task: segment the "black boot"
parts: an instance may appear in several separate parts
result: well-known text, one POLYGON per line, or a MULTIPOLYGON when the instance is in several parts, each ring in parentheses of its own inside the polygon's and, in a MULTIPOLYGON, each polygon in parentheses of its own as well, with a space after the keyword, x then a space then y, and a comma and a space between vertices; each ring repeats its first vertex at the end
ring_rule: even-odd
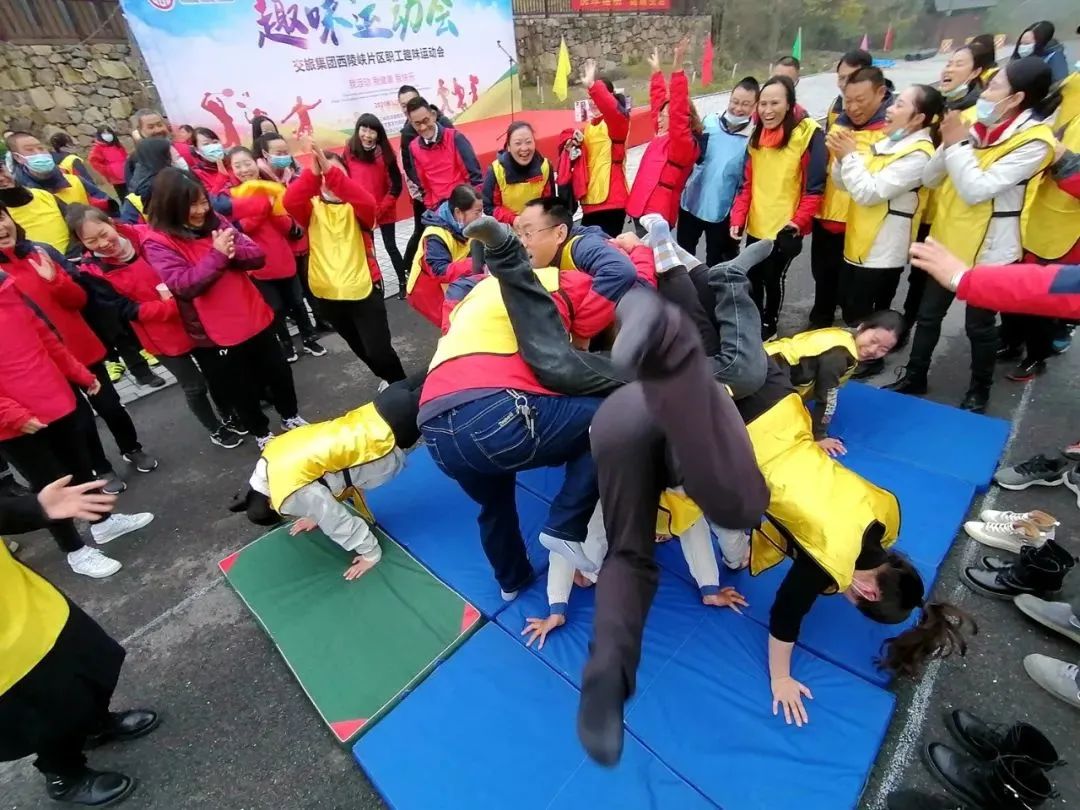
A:
POLYGON ((48 797, 58 802, 95 807, 109 807, 122 801, 134 790, 136 783, 132 778, 120 773, 112 772, 100 772, 85 768, 78 776, 68 777, 52 774, 46 774, 46 786, 48 797))
POLYGON ((611 767, 619 762, 623 747, 623 711, 628 692, 622 673, 614 669, 600 673, 587 673, 583 680, 577 718, 577 730, 580 741, 591 758, 600 764, 611 767))
MULTIPOLYGON (((1019 560, 1050 560, 1060 565, 1066 574, 1075 567, 1078 559, 1054 540, 1048 540, 1041 546, 1024 545, 1020 548, 1019 560)), ((1009 568, 1017 562, 1017 558, 1004 558, 993 555, 987 555, 981 558, 981 566, 989 570, 998 571, 1009 568)))
POLYGON ((929 769, 951 793, 972 807, 982 810, 1031 810, 1056 796, 1045 773, 1038 765, 1024 757, 1014 756, 1002 756, 991 762, 978 761, 941 743, 931 743, 924 749, 924 758, 929 769))
POLYGON ((901 790, 890 793, 886 801, 887 810, 965 810, 961 804, 954 800, 929 794, 914 790, 901 790))
POLYGON ((87 737, 84 749, 91 749, 114 741, 122 742, 138 738, 151 732, 157 728, 160 723, 160 716, 154 711, 138 709, 121 712, 110 712, 108 722, 105 728, 98 733, 87 737))
POLYGON ((884 386, 885 390, 889 390, 898 393, 918 396, 925 395, 928 391, 928 386, 925 374, 916 372, 907 371, 897 382, 884 386))
POLYGON ((962 410, 980 414, 985 413, 989 400, 990 390, 988 386, 976 384, 972 384, 959 407, 962 410))
POLYGON ((990 597, 1011 600, 1017 595, 1025 593, 1045 599, 1051 599, 1057 595, 1061 588, 1066 571, 1064 567, 1054 559, 1038 558, 1034 553, 1027 557, 1022 557, 1006 569, 1000 570, 989 570, 977 567, 968 567, 963 570, 961 577, 966 585, 977 592, 990 597))
POLYGON ((946 714, 945 723, 955 739, 971 754, 977 758, 989 762, 1000 756, 1009 755, 1026 757, 1043 769, 1048 770, 1063 764, 1055 747, 1042 732, 1030 724, 1019 722, 1009 726, 1002 724, 990 724, 971 713, 960 709, 946 714))

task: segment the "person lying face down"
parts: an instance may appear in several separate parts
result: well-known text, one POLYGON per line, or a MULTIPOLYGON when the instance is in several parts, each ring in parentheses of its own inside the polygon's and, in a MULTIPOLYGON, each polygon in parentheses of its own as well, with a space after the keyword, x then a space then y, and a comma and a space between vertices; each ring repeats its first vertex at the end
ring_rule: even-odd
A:
POLYGON ((267 444, 251 476, 248 490, 229 507, 231 512, 244 512, 253 524, 270 527, 288 518, 297 518, 289 532, 294 536, 318 527, 339 546, 355 555, 344 576, 351 581, 372 568, 381 558, 381 549, 366 520, 342 504, 348 498, 364 513, 368 512, 362 493, 394 478, 405 467, 405 454, 420 439, 416 423, 420 390, 424 377, 422 373, 392 384, 371 401, 337 418, 300 427, 276 437, 267 444))

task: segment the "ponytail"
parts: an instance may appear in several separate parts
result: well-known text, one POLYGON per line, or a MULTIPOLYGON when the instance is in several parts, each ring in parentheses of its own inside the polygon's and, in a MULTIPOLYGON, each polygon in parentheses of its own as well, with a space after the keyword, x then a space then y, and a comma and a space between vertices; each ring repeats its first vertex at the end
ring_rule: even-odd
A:
POLYGON ((914 626, 883 643, 881 656, 874 661, 878 666, 896 675, 914 677, 919 676, 928 660, 946 658, 955 653, 964 656, 967 651, 965 628, 969 628, 971 634, 977 634, 978 629, 973 617, 952 604, 941 602, 930 602, 922 605, 922 615, 914 626))

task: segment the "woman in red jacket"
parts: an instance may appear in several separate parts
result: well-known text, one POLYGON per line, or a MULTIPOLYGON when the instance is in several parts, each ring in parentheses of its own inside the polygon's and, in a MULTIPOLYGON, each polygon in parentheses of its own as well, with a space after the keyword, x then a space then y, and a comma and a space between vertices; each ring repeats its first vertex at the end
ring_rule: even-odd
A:
POLYGON ((224 193, 231 180, 224 164, 225 150, 218 136, 212 129, 197 126, 194 130, 194 147, 190 169, 199 179, 212 196, 224 193))
POLYGON ((396 241, 396 206, 403 189, 403 182, 396 155, 389 141, 384 127, 377 117, 366 112, 357 119, 353 135, 347 142, 343 155, 351 178, 365 187, 376 200, 376 221, 399 283, 399 290, 404 290, 408 273, 396 241))
MULTIPOLYGON (((141 250, 145 229, 114 222, 99 210, 80 205, 68 207, 67 220, 73 234, 86 249, 81 265, 83 271, 106 281, 130 306, 127 312, 131 325, 143 348, 158 357, 160 361, 179 381, 191 412, 209 432, 212 444, 233 449, 242 443, 242 437, 227 427, 209 403, 207 382, 195 361, 192 352, 194 345, 183 325, 176 300, 142 255, 141 250)), ((222 415, 230 412, 224 392, 214 387, 213 396, 222 415)))
POLYGON ((127 193, 125 182, 125 165, 128 158, 128 152, 112 128, 105 126, 98 129, 94 137, 94 142, 88 154, 88 163, 112 185, 119 200, 122 202, 127 193))
POLYGON ((142 244, 143 255, 175 298, 185 328, 194 345, 193 354, 204 374, 226 393, 226 399, 237 411, 243 428, 254 433, 261 449, 272 437, 268 419, 259 406, 262 392, 268 389, 285 431, 308 423, 299 416, 292 375, 273 330, 273 313, 247 274, 263 266, 265 258, 256 244, 213 213, 206 190, 193 174, 166 167, 154 180, 149 210, 149 230, 142 244))
POLYGON ((623 231, 628 194, 624 163, 630 124, 630 110, 626 109, 625 98, 616 95, 611 81, 596 75, 596 61, 590 58, 585 64, 582 81, 590 96, 591 119, 582 132, 580 142, 581 152, 575 172, 584 169, 587 176, 584 193, 580 197, 583 215, 581 224, 585 226, 596 225, 613 238, 623 231))
POLYGON ((649 144, 643 156, 627 202, 627 214, 636 221, 646 214, 660 214, 673 229, 676 223, 682 191, 700 154, 698 139, 702 132, 702 125, 689 95, 689 83, 681 67, 690 39, 683 39, 676 48, 669 96, 661 69, 658 49, 649 60, 653 71, 650 87, 650 106, 656 135, 649 144))
POLYGON ((260 179, 259 168, 252 152, 244 147, 236 147, 226 156, 226 165, 238 182, 228 192, 232 198, 233 220, 238 223, 242 231, 252 238, 266 256, 265 266, 252 272, 256 285, 275 313, 275 329, 287 361, 296 363, 298 356, 285 319, 287 315, 292 317, 299 331, 304 352, 313 356, 323 356, 327 352, 316 340, 315 327, 304 305, 293 245, 303 237, 303 231, 285 211, 282 201, 286 187, 280 183, 260 179))
POLYGON ((392 345, 384 298, 382 279, 375 255, 372 232, 377 220, 377 202, 364 186, 350 177, 344 159, 333 153, 320 151, 308 137, 305 144, 313 156, 311 170, 303 172, 286 190, 284 204, 289 213, 307 230, 310 250, 309 283, 318 303, 318 310, 376 376, 390 384, 407 376, 392 345))

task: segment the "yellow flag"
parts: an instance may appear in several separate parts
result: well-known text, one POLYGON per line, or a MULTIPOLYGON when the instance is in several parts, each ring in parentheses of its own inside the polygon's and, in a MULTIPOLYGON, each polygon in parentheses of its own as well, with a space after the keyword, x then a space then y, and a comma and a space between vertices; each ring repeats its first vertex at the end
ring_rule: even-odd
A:
POLYGON ((571 65, 569 52, 564 38, 562 38, 559 51, 553 86, 553 93, 560 101, 564 101, 567 97, 568 93, 568 82, 571 71, 571 65))

